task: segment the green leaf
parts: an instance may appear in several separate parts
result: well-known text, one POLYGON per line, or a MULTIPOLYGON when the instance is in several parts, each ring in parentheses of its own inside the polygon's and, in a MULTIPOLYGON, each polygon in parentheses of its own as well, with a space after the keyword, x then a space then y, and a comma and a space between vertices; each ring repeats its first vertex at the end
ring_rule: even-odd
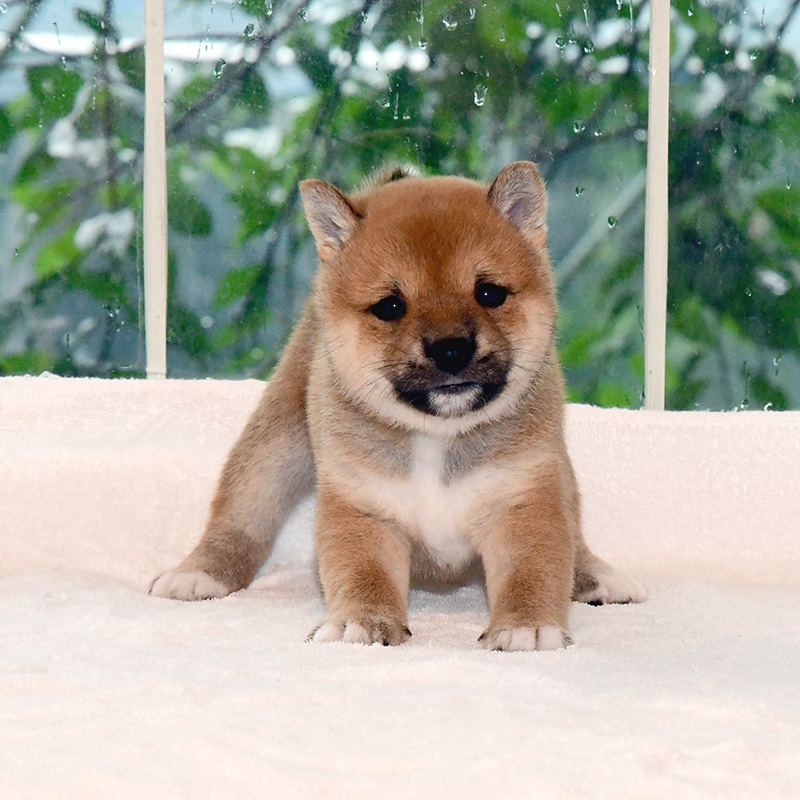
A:
POLYGON ((800 229, 797 224, 800 216, 800 189, 793 187, 789 188, 777 187, 761 193, 757 199, 758 204, 767 212, 786 242, 792 245, 795 252, 800 251, 800 229))
POLYGON ((29 350, 21 353, 0 357, 0 374, 11 375, 38 375, 53 368, 55 358, 49 353, 38 350, 29 350))
POLYGON ((119 68, 128 83, 139 91, 144 91, 145 75, 145 64, 144 51, 143 47, 136 47, 124 52, 120 52, 117 56, 116 60, 119 68))
POLYGON ((174 100, 175 107, 182 110, 188 109, 203 98, 205 94, 211 90, 215 85, 215 81, 207 76, 198 74, 191 78, 191 80, 179 91, 174 100))
POLYGON ((269 19, 272 15, 274 6, 277 0, 239 0, 239 5, 243 10, 252 15, 264 19, 269 19))
POLYGON ((321 49, 310 41, 301 40, 297 42, 294 48, 297 63, 316 87, 322 92, 329 92, 334 85, 334 77, 335 71, 329 60, 326 50, 321 49))
POLYGON ((13 123, 4 110, 0 107, 0 150, 4 151, 7 149, 8 145, 16 132, 16 129, 13 123))
POLYGON ((208 236, 212 229, 212 217, 208 209, 180 176, 179 168, 174 165, 170 164, 168 168, 167 186, 168 200, 169 226, 176 232, 192 236, 208 236))
POLYGON ((87 293, 105 305, 123 308, 130 314, 135 314, 135 309, 125 296, 125 288, 118 272, 114 273, 98 273, 75 268, 65 272, 66 285, 70 287, 87 293))
POLYGON ((244 297, 253 288, 260 274, 260 265, 254 265, 245 268, 228 272, 220 282, 212 305, 214 309, 218 310, 244 297))
MULTIPOLYGON (((46 173, 55 165, 55 160, 43 150, 38 149, 33 151, 30 155, 21 165, 15 177, 15 182, 20 185, 29 184, 40 178, 46 180, 46 173)), ((42 187, 46 193, 49 186, 53 186, 55 184, 44 184, 42 187)), ((59 199, 65 196, 66 192, 58 190, 59 199)))
POLYGON ((64 116, 71 111, 78 91, 83 84, 83 76, 59 66, 49 65, 28 67, 27 76, 31 93, 39 107, 41 121, 50 121, 64 116))
POLYGON ((71 180, 65 180, 41 185, 30 182, 20 183, 13 186, 11 192, 14 199, 18 204, 29 210, 41 213, 43 208, 56 204, 62 212, 66 209, 66 201, 75 187, 75 182, 71 180))
POLYGON ((239 100, 249 107, 260 111, 264 111, 268 109, 269 98, 265 84, 261 76, 254 68, 245 73, 239 89, 238 96, 239 100))
POLYGON ((207 236, 211 233, 212 225, 211 214, 203 203, 193 194, 181 186, 172 186, 169 191, 169 223, 171 228, 180 233, 192 236, 207 236))
POLYGON ((102 16, 84 9, 80 8, 75 11, 76 19, 84 25, 102 37, 118 41, 118 34, 114 26, 106 23, 102 16))
POLYGON ((192 311, 176 303, 169 303, 167 339, 169 344, 178 345, 191 355, 202 360, 208 355, 209 349, 208 336, 197 315, 192 311))
POLYGON ((80 251, 74 241, 75 228, 71 227, 62 234, 48 243, 39 251, 34 262, 34 266, 37 277, 41 279, 50 277, 60 272, 66 267, 80 257, 80 251))

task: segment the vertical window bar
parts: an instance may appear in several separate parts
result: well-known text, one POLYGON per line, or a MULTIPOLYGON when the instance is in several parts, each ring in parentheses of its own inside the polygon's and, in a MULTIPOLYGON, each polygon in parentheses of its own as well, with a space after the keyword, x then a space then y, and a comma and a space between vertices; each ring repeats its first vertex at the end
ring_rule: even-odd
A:
POLYGON ((650 8, 649 96, 645 233, 644 294, 644 329, 645 363, 644 405, 647 410, 664 410, 665 401, 667 271, 668 267, 668 187, 670 0, 651 0, 650 8))
POLYGON ((144 150, 144 282, 146 373, 148 378, 166 378, 167 262, 167 218, 164 59, 164 0, 146 0, 145 17, 145 117, 144 150))

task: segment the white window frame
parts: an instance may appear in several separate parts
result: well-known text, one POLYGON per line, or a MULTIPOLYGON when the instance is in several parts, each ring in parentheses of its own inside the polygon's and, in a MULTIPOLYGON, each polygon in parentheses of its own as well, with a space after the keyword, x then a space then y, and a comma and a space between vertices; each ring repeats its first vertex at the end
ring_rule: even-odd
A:
MULTIPOLYGON (((666 321, 668 242, 668 175, 670 0, 650 0, 649 98, 644 260, 644 344, 645 368, 644 407, 648 410, 663 410, 665 396, 666 321)), ((165 378, 167 373, 166 345, 167 299, 167 214, 164 65, 164 0, 145 0, 145 61, 144 222, 144 273, 146 372, 148 378, 165 378)))
POLYGON ((164 0, 146 0, 145 15, 145 107, 143 200, 145 340, 147 378, 166 378, 167 370, 166 340, 168 263, 167 189, 165 122, 164 45, 164 0))

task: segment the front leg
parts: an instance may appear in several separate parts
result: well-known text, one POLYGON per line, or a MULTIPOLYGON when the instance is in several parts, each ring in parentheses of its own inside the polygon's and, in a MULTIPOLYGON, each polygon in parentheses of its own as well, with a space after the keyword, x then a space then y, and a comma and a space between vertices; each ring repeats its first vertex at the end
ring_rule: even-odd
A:
POLYGON ((327 619, 309 634, 309 640, 317 642, 340 641, 365 644, 380 643, 386 645, 402 644, 411 634, 407 626, 407 605, 410 570, 410 544, 400 537, 390 524, 358 509, 329 487, 320 486, 318 501, 316 537, 316 549, 321 579, 329 609, 327 619))
POLYGON ((231 451, 220 478, 205 533, 195 549, 177 567, 162 574, 153 583, 150 590, 153 595, 184 600, 196 600, 224 596, 248 585, 268 555, 278 531, 289 513, 301 497, 312 489, 315 471, 305 411, 308 364, 314 322, 308 310, 292 337, 278 368, 266 387, 260 403, 231 451))
POLYGON ((568 612, 573 584, 574 546, 569 526, 568 513, 557 466, 542 470, 522 501, 502 515, 486 539, 481 550, 490 609, 490 625, 480 638, 485 647, 494 650, 549 650, 564 647, 571 643, 568 632, 568 612))

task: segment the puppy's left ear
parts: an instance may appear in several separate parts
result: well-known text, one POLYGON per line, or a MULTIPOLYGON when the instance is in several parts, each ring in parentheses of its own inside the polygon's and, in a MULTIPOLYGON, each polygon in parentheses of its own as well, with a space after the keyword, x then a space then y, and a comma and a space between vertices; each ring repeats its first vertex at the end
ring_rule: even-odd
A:
POLYGON ((337 255, 354 233, 361 218, 351 205, 346 196, 330 184, 317 180, 305 180, 300 185, 300 190, 308 223, 314 236, 321 261, 327 262, 337 255))
POLYGON ((502 170, 497 177, 489 190, 488 199, 491 205, 512 225, 517 229, 530 244, 537 248, 545 247, 547 235, 546 215, 547 209, 547 197, 544 183, 533 163, 525 161, 513 163, 502 170))

